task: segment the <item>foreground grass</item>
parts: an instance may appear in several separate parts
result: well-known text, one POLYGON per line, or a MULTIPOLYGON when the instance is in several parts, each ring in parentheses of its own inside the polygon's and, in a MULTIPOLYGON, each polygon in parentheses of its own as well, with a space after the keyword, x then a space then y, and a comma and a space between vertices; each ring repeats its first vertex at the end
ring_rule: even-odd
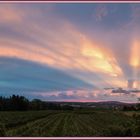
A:
POLYGON ((76 111, 39 111, 17 112, 0 112, 0 123, 4 125, 3 126, 4 131, 3 136, 34 136, 32 137, 39 136, 92 136, 137 136, 135 132, 135 121, 132 115, 129 115, 129 113, 123 112, 104 110, 106 111, 100 110, 93 110, 95 111, 88 110, 82 111, 84 110, 78 110, 76 111))

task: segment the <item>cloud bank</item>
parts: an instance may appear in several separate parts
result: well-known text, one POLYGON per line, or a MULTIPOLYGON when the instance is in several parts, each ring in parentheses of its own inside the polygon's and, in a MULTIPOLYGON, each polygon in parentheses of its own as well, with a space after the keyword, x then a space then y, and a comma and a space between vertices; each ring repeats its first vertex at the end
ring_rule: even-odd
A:
MULTIPOLYGON (((105 87, 118 87, 127 88, 128 79, 139 80, 140 72, 140 66, 139 55, 140 57, 139 25, 140 21, 139 14, 140 5, 130 4, 50 4, 8 4, 0 3, 0 65, 2 65, 2 70, 0 70, 0 84, 2 95, 5 91, 9 95, 13 91, 28 92, 33 95, 45 93, 48 97, 48 92, 59 91, 63 91, 57 95, 59 96, 53 95, 48 98, 73 99, 84 100, 89 93, 86 96, 80 97, 76 94, 67 96, 67 91, 72 90, 79 90, 81 87, 86 94, 88 89, 101 90, 105 87), (124 13, 120 14, 121 9, 125 9, 124 13), (86 20, 87 16, 89 20, 86 20)), ((99 96, 100 98, 93 96, 93 100, 99 100, 103 98, 113 99, 109 92, 107 96, 99 96)), ((140 88, 140 84, 135 84, 135 88, 140 88)), ((118 99, 125 99, 120 95, 118 99)))

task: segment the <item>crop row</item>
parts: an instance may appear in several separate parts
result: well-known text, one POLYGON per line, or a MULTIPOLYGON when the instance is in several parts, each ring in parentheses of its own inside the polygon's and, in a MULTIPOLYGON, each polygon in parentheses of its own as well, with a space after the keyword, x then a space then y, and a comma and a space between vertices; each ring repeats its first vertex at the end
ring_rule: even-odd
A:
POLYGON ((30 122, 26 124, 13 129, 7 131, 7 136, 111 136, 115 136, 119 135, 120 136, 125 136, 128 132, 129 134, 129 128, 130 128, 133 121, 132 120, 129 116, 124 115, 120 113, 97 112, 93 113, 85 113, 65 112, 61 112, 59 113, 54 113, 46 116, 46 117, 30 122))
POLYGON ((5 128, 10 129, 10 128, 19 126, 31 121, 35 121, 35 120, 43 118, 52 114, 54 114, 58 112, 59 111, 34 111, 18 112, 6 112, 2 111, 4 112, 0 112, 0 125, 4 125, 5 128))

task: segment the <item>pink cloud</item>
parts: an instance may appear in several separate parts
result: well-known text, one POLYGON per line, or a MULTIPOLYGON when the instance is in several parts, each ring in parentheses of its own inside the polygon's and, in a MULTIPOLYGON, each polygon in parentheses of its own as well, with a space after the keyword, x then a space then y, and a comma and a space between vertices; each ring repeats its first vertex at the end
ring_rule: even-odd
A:
POLYGON ((0 7, 0 23, 9 24, 17 23, 21 22, 22 18, 22 14, 21 11, 16 9, 15 7, 8 4, 1 4, 0 7))

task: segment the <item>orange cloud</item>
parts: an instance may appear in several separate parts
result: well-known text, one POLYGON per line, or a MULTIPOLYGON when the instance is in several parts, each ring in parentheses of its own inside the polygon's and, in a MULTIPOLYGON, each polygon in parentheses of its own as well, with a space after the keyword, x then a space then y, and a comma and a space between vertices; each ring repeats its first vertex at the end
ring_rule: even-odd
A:
MULTIPOLYGON (((105 44, 97 42, 87 36, 70 23, 64 20, 56 18, 52 19, 50 19, 50 24, 36 22, 28 21, 28 24, 19 23, 19 27, 25 27, 23 28, 18 28, 14 25, 13 28, 16 32, 19 32, 30 38, 30 37, 37 42, 32 42, 27 40, 21 41, 17 38, 1 37, 0 42, 1 46, 0 47, 0 56, 9 57, 14 57, 26 60, 35 62, 40 64, 47 65, 64 70, 73 70, 82 71, 99 74, 100 75, 107 75, 108 77, 112 77, 116 79, 124 75, 112 51, 108 49, 105 49, 105 44)), ((9 22, 20 21, 22 16, 28 14, 29 11, 23 11, 21 13, 19 9, 15 9, 9 6, 7 12, 2 8, 0 10, 0 15, 5 12, 7 16, 2 16, 3 21, 9 22), (8 11, 10 13, 8 16, 8 11)), ((84 80, 88 81, 88 78, 76 74, 74 75, 81 78, 84 80)), ((95 83, 94 79, 93 81, 94 85, 95 83)), ((113 85, 113 82, 109 84, 113 85)), ((104 77, 100 76, 102 80, 102 78, 104 77)))
POLYGON ((92 70, 94 71, 98 70, 96 71, 109 74, 110 72, 110 76, 112 76, 116 77, 123 74, 122 70, 121 69, 117 63, 116 59, 115 58, 111 52, 112 51, 103 48, 103 46, 92 42, 89 39, 85 38, 84 37, 83 42, 81 42, 82 49, 81 52, 83 56, 84 57, 88 58, 88 62, 87 62, 92 70))
POLYGON ((131 66, 135 67, 135 68, 140 66, 140 52, 139 54, 140 48, 140 42, 138 40, 134 40, 133 44, 132 45, 131 50, 130 63, 131 66))
POLYGON ((22 12, 19 10, 18 10, 11 5, 7 4, 1 4, 0 7, 0 23, 8 23, 8 24, 21 22, 22 18, 22 12))

